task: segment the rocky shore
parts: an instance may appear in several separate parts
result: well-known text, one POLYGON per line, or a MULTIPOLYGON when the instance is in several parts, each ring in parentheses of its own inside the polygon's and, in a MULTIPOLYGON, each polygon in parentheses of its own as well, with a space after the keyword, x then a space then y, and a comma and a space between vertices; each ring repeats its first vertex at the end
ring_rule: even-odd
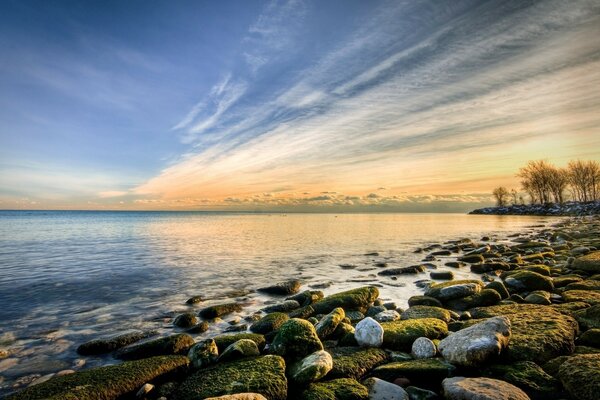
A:
POLYGON ((515 205, 496 207, 490 207, 473 210, 469 214, 498 215, 525 215, 548 216, 573 216, 596 215, 600 215, 600 201, 593 201, 591 202, 566 202, 562 204, 551 203, 545 204, 515 205))
POLYGON ((424 260, 439 256, 449 257, 445 269, 428 272, 424 265, 381 269, 380 276, 390 277, 412 273, 423 294, 411 297, 405 310, 392 301, 380 299, 378 286, 364 286, 328 296, 317 290, 304 290, 300 281, 292 280, 257 289, 277 301, 262 310, 232 323, 228 332, 207 338, 202 335, 214 321, 245 309, 242 303, 226 303, 203 307, 203 295, 194 294, 187 302, 191 310, 172 319, 173 335, 157 338, 154 332, 128 331, 116 336, 79 344, 78 353, 84 356, 110 354, 115 364, 76 372, 67 370, 38 379, 37 383, 7 397, 11 400, 61 399, 98 400, 135 398, 148 400, 257 399, 351 400, 356 399, 479 399, 596 399, 600 390, 600 217, 571 218, 538 232, 513 235, 506 241, 459 239, 417 250, 424 253, 424 260), (480 274, 480 279, 454 280, 452 270, 463 268, 480 274))

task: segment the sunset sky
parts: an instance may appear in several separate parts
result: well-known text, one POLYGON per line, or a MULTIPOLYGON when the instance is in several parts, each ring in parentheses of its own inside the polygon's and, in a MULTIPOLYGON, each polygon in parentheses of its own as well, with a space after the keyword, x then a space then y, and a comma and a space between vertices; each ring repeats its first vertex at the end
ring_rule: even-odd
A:
POLYGON ((92 209, 324 211, 464 211, 491 203, 491 190, 499 184, 518 189, 517 170, 529 160, 544 159, 563 167, 572 158, 600 160, 600 1, 302 1, 45 1, 3 0, 0 7, 0 209, 92 209))

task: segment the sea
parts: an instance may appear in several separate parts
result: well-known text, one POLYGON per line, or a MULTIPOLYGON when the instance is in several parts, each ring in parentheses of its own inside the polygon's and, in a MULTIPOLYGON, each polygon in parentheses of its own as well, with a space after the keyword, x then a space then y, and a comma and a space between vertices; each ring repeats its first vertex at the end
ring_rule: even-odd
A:
MULTIPOLYGON (((383 213, 347 214, 175 212, 43 211, 0 211, 0 349, 8 352, 0 361, 0 396, 50 374, 67 369, 77 370, 117 362, 109 356, 81 358, 75 351, 79 344, 92 339, 133 329, 153 329, 164 335, 175 332, 171 323, 173 316, 185 311, 196 311, 208 305, 235 301, 245 306, 242 312, 226 316, 195 339, 200 339, 221 333, 232 323, 279 299, 256 293, 255 289, 289 279, 300 279, 304 289, 318 289, 328 294, 365 285, 378 285, 382 298, 406 309, 408 297, 422 293, 414 281, 429 278, 429 273, 392 277, 377 276, 383 264, 390 268, 419 264, 426 253, 415 253, 417 249, 461 238, 480 240, 483 236, 505 243, 513 233, 530 234, 558 222, 559 218, 518 216, 383 213), (198 295, 208 300, 194 306, 185 305, 187 298, 198 295)), ((452 269, 457 279, 475 277, 468 268, 452 269)), ((433 263, 440 269, 451 269, 443 266, 451 257, 439 257, 433 263)))

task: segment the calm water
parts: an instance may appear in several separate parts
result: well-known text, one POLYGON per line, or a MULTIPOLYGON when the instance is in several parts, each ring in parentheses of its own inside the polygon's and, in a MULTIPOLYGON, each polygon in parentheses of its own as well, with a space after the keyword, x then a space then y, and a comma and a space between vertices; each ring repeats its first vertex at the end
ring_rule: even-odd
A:
MULTIPOLYGON (((381 283, 382 298, 394 300, 404 307, 409 297, 420 292, 413 283, 415 279, 424 279, 427 275, 401 277, 396 280, 375 276, 379 269, 373 265, 384 260, 392 267, 415 264, 424 256, 412 253, 415 248, 463 237, 478 239, 483 235, 495 235, 502 240, 510 233, 530 229, 535 225, 553 223, 555 219, 535 217, 473 216, 458 214, 241 214, 141 212, 0 212, 0 347, 10 351, 10 357, 0 361, 0 386, 10 387, 17 378, 33 374, 45 374, 68 368, 80 368, 83 364, 74 351, 81 341, 131 328, 154 328, 165 334, 173 331, 168 322, 174 313, 189 309, 183 302, 193 294, 213 298, 201 306, 234 298, 246 305, 243 316, 263 306, 267 298, 252 292, 242 298, 228 295, 233 290, 249 290, 288 278, 300 278, 309 287, 324 287, 325 294, 370 283, 381 283), (355 264, 355 269, 341 269, 339 264, 355 264), (379 252, 378 257, 364 255, 371 252, 379 252)), ((86 358, 86 366, 110 362, 110 358, 86 358)), ((204 336, 215 334, 228 324, 224 322, 213 326, 204 336)), ((455 271, 459 277, 470 276, 469 271, 455 271)))

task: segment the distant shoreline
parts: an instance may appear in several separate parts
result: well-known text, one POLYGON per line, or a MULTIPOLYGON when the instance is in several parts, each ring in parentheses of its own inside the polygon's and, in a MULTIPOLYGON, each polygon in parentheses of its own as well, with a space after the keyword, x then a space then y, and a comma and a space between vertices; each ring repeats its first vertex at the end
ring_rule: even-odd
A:
POLYGON ((553 203, 543 204, 516 205, 497 207, 489 207, 473 210, 468 214, 479 215, 521 215, 544 216, 573 216, 596 215, 600 215, 600 201, 584 202, 571 202, 560 204, 553 203))

